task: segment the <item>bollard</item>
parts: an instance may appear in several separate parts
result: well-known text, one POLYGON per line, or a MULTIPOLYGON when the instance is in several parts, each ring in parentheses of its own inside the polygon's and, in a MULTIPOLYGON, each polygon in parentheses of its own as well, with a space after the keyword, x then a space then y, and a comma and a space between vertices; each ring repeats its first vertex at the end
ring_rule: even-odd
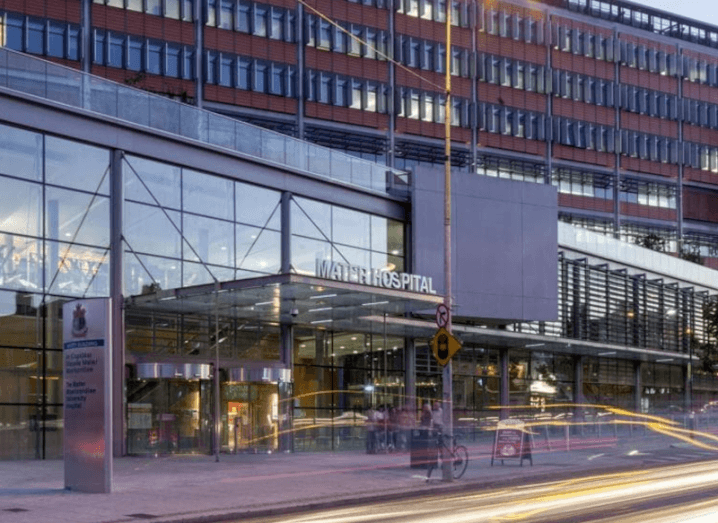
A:
POLYGON ((570 442, 569 431, 569 427, 570 426, 566 425, 564 427, 565 438, 566 450, 569 451, 570 451, 570 442))

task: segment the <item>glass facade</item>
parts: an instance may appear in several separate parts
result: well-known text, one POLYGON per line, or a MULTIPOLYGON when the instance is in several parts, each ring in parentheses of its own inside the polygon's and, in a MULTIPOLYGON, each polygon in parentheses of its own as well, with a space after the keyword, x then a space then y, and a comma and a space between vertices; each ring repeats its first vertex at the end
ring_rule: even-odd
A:
POLYGON ((56 458, 62 455, 62 362, 61 315, 62 303, 71 298, 109 296, 109 150, 5 125, 0 125, 0 186, 5 197, 0 198, 0 459, 56 458))

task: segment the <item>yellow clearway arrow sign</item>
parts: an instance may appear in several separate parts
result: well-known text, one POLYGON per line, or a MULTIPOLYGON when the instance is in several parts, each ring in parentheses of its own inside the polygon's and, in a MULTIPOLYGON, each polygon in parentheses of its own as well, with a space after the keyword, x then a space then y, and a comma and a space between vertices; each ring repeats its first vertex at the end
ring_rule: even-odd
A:
POLYGON ((453 356, 461 347, 459 340, 449 333, 446 329, 441 327, 431 341, 431 347, 434 355, 439 364, 446 365, 453 356))

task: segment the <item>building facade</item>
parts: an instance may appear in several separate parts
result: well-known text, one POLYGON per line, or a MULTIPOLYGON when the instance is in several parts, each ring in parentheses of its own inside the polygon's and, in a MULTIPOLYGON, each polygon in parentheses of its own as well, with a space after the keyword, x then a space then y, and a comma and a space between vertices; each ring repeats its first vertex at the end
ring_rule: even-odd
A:
MULTIPOLYGON (((645 243, 716 267, 715 175, 718 171, 718 108, 713 101, 718 82, 718 28, 629 2, 594 0, 548 0, 544 2, 452 1, 453 42, 451 51, 453 147, 451 160, 456 168, 480 174, 556 185, 560 194, 560 219, 622 238, 645 243)), ((444 28, 446 1, 440 0, 305 2, 230 0, 111 0, 46 2, 0 1, 3 45, 115 80, 181 99, 239 119, 401 169, 443 162, 444 28)))
MULTIPOLYGON (((440 301, 438 294, 364 284, 356 273, 342 282, 318 277, 317 259, 389 273, 413 273, 416 260, 410 174, 443 162, 443 1, 285 3, 164 1, 40 2, 0 0, 2 23, 0 58, 0 166, 1 202, 0 434, 3 459, 60 457, 62 450, 62 303, 74 298, 113 297, 120 347, 114 363, 116 455, 215 451, 213 420, 220 419, 221 450, 337 450, 363 447, 365 409, 440 397, 442 375, 427 345, 433 329, 426 313, 440 301), (38 55, 67 69, 27 56, 38 55)), ((665 412, 710 402, 718 391, 713 375, 691 376, 694 343, 707 340, 703 307, 717 291, 710 269, 677 258, 679 252, 713 267, 717 234, 713 184, 716 118, 711 93, 716 87, 718 29, 627 3, 570 1, 541 4, 454 2, 452 162, 457 172, 556 187, 559 219, 590 230, 559 227, 556 283, 558 307, 544 320, 467 318, 456 330, 465 345, 455 360, 455 413, 470 431, 496 416, 495 406, 546 402, 609 403, 646 412, 665 412), (649 252, 611 237, 657 244, 669 253, 646 265, 638 261, 649 252), (590 235, 589 247, 570 235, 590 235)))

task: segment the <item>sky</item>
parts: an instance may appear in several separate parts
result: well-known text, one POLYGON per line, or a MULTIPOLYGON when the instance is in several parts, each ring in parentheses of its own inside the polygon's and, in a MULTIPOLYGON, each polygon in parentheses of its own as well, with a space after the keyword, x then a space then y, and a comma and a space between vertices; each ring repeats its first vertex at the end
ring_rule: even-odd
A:
POLYGON ((707 23, 718 26, 718 3, 714 0, 632 0, 634 3, 641 4, 698 20, 707 23))

